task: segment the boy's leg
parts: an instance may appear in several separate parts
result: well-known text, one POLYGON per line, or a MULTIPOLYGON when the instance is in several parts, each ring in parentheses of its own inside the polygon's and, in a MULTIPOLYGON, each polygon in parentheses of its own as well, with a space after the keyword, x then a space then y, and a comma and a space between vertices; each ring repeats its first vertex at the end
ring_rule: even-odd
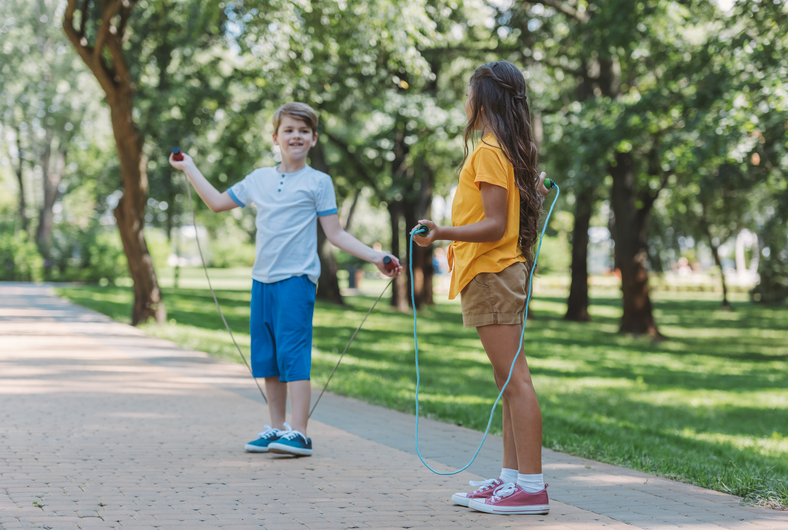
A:
POLYGON ((284 422, 285 422, 287 395, 288 384, 280 381, 278 376, 264 378, 271 424, 275 429, 285 430, 284 422))
POLYGON ((312 327, 316 290, 316 286, 305 276, 297 276, 277 283, 277 309, 274 319, 274 332, 277 348, 277 367, 280 374, 280 380, 285 380, 290 392, 291 406, 291 428, 306 435, 307 424, 311 395, 310 379, 311 371, 312 327))
POLYGON ((283 424, 285 420, 287 385, 279 381, 280 374, 277 362, 276 345, 272 331, 272 319, 276 298, 272 292, 272 285, 253 280, 252 293, 250 308, 250 327, 251 347, 250 364, 254 378, 264 378, 269 408, 270 420, 273 427, 279 429, 284 429, 283 424))
MULTIPOLYGON (((518 469, 520 474, 542 474, 541 454, 542 436, 542 418, 538 401, 524 354, 521 352, 512 374, 512 377, 504 393, 504 398, 508 403, 508 409, 516 452, 518 469)), ((477 331, 495 372, 497 380, 502 387, 507 378, 514 356, 518 349, 522 329, 520 325, 497 325, 492 325, 477 327, 477 331)))
POLYGON ((311 391, 310 380, 299 380, 286 383, 290 390, 292 425, 292 429, 300 432, 307 437, 307 427, 310 403, 311 401, 311 391))

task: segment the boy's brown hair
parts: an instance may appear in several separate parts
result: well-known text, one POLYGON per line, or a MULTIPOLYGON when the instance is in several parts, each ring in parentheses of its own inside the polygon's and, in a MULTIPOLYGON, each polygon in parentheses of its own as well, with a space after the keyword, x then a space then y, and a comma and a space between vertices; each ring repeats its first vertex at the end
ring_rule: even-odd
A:
POLYGON ((292 102, 281 106, 277 109, 273 117, 274 132, 277 134, 283 116, 287 116, 305 122, 311 129, 313 134, 317 132, 318 120, 318 116, 315 110, 305 103, 297 102, 292 102))

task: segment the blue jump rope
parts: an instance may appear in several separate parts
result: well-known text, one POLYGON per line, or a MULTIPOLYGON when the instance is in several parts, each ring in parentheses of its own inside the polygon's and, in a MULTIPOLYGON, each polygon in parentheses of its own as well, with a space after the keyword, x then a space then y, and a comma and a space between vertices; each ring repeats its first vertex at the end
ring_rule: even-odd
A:
MULTIPOLYGON (((508 377, 492 407, 486 430, 480 443, 471 460, 463 467, 453 472, 440 472, 435 470, 426 463, 420 452, 418 432, 419 418, 419 403, 420 373, 418 361, 417 317, 415 299, 412 258, 413 235, 419 235, 424 236, 429 234, 429 228, 423 225, 419 225, 410 233, 409 244, 409 271, 411 283, 411 297, 414 320, 415 359, 417 380, 416 387, 416 416, 415 437, 417 454, 424 466, 434 473, 440 475, 455 475, 470 467, 477 457, 488 435, 495 409, 509 383, 517 359, 522 349, 523 339, 531 293, 532 280, 547 225, 560 192, 559 188, 555 182, 548 178, 544 182, 547 189, 556 188, 556 196, 549 210, 542 230, 533 265, 529 275, 528 292, 524 310, 524 317, 520 340, 520 345, 511 365, 508 377)), ((372 305, 351 337, 320 394, 311 409, 309 414, 310 418, 343 358, 367 318, 388 288, 393 282, 393 278, 385 287, 372 305)), ((252 374, 251 366, 238 345, 222 311, 215 293, 212 287, 198 236, 197 243, 206 278, 216 306, 222 320, 239 354, 252 374)), ((186 188, 195 231, 197 235, 197 229, 190 187, 187 182, 186 188)), ((176 160, 182 160, 181 151, 177 147, 172 150, 176 160)), ((267 403, 267 398, 256 378, 253 377, 263 399, 267 403)), ((384 259, 387 266, 391 263, 391 259, 387 255, 384 259)))
POLYGON ((518 349, 513 361, 506 381, 502 387, 492 407, 484 435, 471 460, 462 468, 449 472, 439 472, 432 468, 422 457, 419 446, 419 400, 420 374, 418 356, 417 315, 415 301, 412 258, 413 235, 419 235, 424 236, 429 234, 429 228, 423 225, 419 225, 410 233, 409 250, 409 270, 411 282, 411 298, 413 310, 414 328, 415 359, 417 380, 416 385, 416 414, 415 437, 417 455, 424 466, 437 475, 455 475, 465 470, 473 464, 487 438, 496 407, 510 381, 515 364, 522 350, 523 339, 532 289, 532 280, 547 225, 560 192, 556 183, 550 179, 545 179, 545 186, 549 189, 556 188, 556 196, 551 205, 544 223, 532 268, 529 275, 527 297, 524 310, 523 323, 518 349))

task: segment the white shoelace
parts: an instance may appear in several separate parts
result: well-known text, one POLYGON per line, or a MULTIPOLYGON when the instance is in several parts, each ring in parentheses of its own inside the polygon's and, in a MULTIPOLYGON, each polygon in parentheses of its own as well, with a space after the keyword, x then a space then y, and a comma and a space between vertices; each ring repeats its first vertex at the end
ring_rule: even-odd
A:
POLYGON ((493 498, 493 502, 496 502, 515 493, 516 489, 516 484, 512 483, 508 483, 499 487, 494 491, 493 498))
POLYGON ((293 430, 289 430, 284 434, 282 435, 281 439, 289 441, 294 439, 299 436, 304 440, 305 444, 307 441, 306 437, 301 433, 298 431, 293 430))
POLYGON ((286 422, 284 422, 285 430, 281 430, 274 428, 267 424, 264 425, 264 430, 258 433, 258 438, 267 438, 271 436, 271 434, 276 434, 278 435, 282 433, 288 432, 292 430, 291 426, 286 422))
POLYGON ((477 487, 476 492, 484 491, 489 488, 495 483, 497 479, 493 478, 494 479, 489 479, 481 481, 469 481, 469 485, 473 487, 477 487))

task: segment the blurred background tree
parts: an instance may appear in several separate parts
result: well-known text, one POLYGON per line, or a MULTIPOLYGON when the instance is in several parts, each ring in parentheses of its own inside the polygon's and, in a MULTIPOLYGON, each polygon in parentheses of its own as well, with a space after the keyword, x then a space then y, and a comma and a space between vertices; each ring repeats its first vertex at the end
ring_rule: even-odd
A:
MULTIPOLYGON (((182 176, 170 169, 166 158, 174 144, 193 155, 210 182, 223 190, 259 166, 277 164, 270 119, 276 107, 289 100, 306 101, 320 112, 319 142, 309 155, 311 165, 333 176, 343 225, 408 262, 407 233, 422 216, 448 224, 465 119, 463 109, 467 79, 479 63, 508 59, 524 68, 542 166, 566 192, 548 229, 540 272, 556 278, 567 276, 567 320, 589 320, 589 276, 621 274, 623 315, 620 332, 661 336, 649 300, 654 279, 677 277, 680 258, 703 262, 719 284, 726 307, 731 280, 749 286, 740 266, 732 277, 733 246, 743 255, 743 234, 756 233, 751 259, 761 281, 751 290, 754 303, 781 303, 788 297, 788 137, 788 95, 785 87, 788 7, 781 1, 740 0, 729 5, 707 0, 650 2, 565 0, 511 2, 396 0, 286 2, 278 0, 228 2, 8 0, 0 8, 0 279, 39 279, 109 283, 130 276, 136 293, 132 322, 166 316, 157 271, 187 266, 194 235, 182 176)), ((253 259, 254 212, 246 209, 215 216, 197 200, 195 217, 204 240, 210 241, 209 263, 216 266, 249 265, 253 259)), ((326 246, 321 230, 319 297, 341 303, 339 271, 364 266, 326 246)), ((433 303, 435 250, 417 248, 412 256, 417 307, 433 303)), ((396 280, 390 303, 403 311, 409 307, 410 278, 396 280)))

